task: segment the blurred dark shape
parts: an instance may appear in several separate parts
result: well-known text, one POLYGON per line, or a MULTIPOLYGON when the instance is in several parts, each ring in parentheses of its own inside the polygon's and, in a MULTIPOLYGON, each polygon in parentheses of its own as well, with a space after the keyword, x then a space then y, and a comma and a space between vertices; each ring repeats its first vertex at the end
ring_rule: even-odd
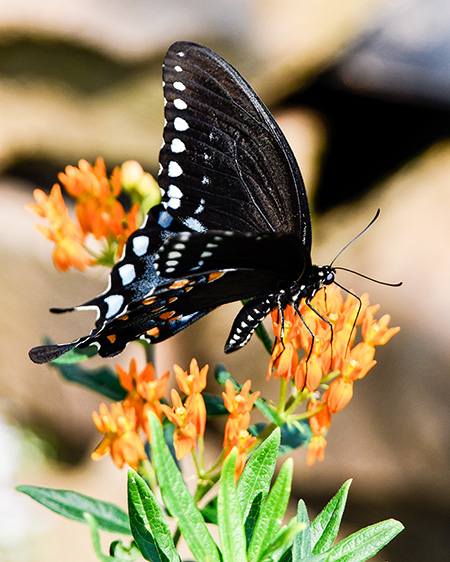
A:
POLYGON ((317 109, 325 117, 329 135, 329 149, 326 156, 316 202, 317 210, 324 211, 339 203, 362 195, 377 183, 435 142, 450 136, 450 4, 445 0, 402 0, 389 4, 355 46, 345 53, 336 65, 323 74, 308 88, 290 100, 317 109))

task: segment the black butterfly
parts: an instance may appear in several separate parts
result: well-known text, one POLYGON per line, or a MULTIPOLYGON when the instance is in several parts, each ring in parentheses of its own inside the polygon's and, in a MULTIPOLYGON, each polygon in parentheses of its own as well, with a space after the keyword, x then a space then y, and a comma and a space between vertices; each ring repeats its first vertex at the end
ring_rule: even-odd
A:
POLYGON ((170 47, 164 60, 163 71, 166 123, 160 157, 159 183, 162 191, 162 203, 150 210, 143 226, 129 237, 122 259, 111 270, 109 287, 104 293, 83 305, 69 309, 52 309, 57 312, 95 307, 98 311, 96 325, 90 335, 68 344, 35 347, 30 352, 31 359, 38 363, 48 362, 76 347, 83 348, 94 343, 103 357, 119 354, 130 341, 140 338, 156 343, 167 339, 220 305, 242 299, 250 299, 237 315, 225 346, 226 353, 245 345, 260 322, 272 309, 279 308, 281 315, 289 303, 296 308, 303 297, 308 302, 321 287, 334 282, 335 270, 330 266, 319 267, 311 264, 311 223, 307 195, 298 165, 284 135, 264 104, 243 77, 226 61, 206 47, 188 42, 177 42, 170 47))

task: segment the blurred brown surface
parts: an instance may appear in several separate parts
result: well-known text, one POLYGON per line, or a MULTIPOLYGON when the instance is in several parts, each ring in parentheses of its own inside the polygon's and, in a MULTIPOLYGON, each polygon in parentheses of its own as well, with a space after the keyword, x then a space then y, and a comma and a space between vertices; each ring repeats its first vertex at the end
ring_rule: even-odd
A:
MULTIPOLYGON (((102 398, 60 380, 53 369, 31 364, 26 353, 45 333, 59 341, 68 341, 91 329, 91 314, 51 316, 47 308, 80 303, 105 289, 105 274, 58 273, 51 267, 51 246, 34 228, 35 219, 22 209, 36 185, 49 190, 59 170, 83 157, 91 161, 101 153, 110 167, 131 157, 155 173, 162 128, 162 95, 159 71, 165 49, 175 39, 191 39, 206 43, 232 61, 253 83, 265 100, 282 105, 286 97, 307 86, 322 70, 330 68, 376 17, 376 8, 387 4, 380 1, 347 0, 339 3, 285 0, 200 2, 153 1, 73 3, 47 0, 38 4, 21 0, 12 4, 0 3, 0 169, 5 173, 0 184, 0 226, 2 237, 0 277, 0 343, 1 411, 7 418, 52 434, 65 452, 65 462, 34 466, 30 458, 11 479, 11 485, 22 483, 68 488, 125 505, 125 474, 115 470, 109 459, 94 464, 88 456, 100 439, 91 422, 91 414, 102 398)), ((448 557, 449 451, 449 331, 447 325, 450 303, 447 293, 449 273, 450 144, 437 138, 423 150, 412 152, 365 195, 314 217, 314 262, 328 264, 337 252, 369 222, 378 207, 383 210, 377 223, 339 258, 339 263, 385 281, 404 280, 402 289, 387 288, 341 272, 338 281, 360 294, 366 291, 402 330, 376 357, 379 363, 357 387, 352 403, 333 420, 325 461, 307 469, 304 451, 296 452, 296 495, 304 498, 314 514, 347 478, 354 477, 346 518, 348 532, 390 516, 400 519, 408 529, 375 560, 443 560, 448 557)), ((228 357, 221 352, 238 304, 220 309, 156 349, 159 374, 176 362, 186 367, 193 354, 202 363, 224 362, 240 383, 251 377, 266 394, 274 393, 264 379, 268 360, 255 337, 245 349, 228 357)), ((334 140, 328 115, 290 99, 288 108, 277 107, 276 115, 296 153, 311 194, 319 182, 334 140)), ((24 562, 46 560, 94 560, 87 529, 30 504, 23 503, 41 527, 23 539, 34 544, 24 562)), ((333 190, 345 190, 346 173, 334 179, 333 190)), ((1 560, 18 560, 17 554, 0 548, 1 560)), ((349 172, 357 165, 349 152, 343 161, 349 172)), ((116 361, 127 366, 133 346, 116 361)), ((357 142, 368 144, 371 130, 357 142)))

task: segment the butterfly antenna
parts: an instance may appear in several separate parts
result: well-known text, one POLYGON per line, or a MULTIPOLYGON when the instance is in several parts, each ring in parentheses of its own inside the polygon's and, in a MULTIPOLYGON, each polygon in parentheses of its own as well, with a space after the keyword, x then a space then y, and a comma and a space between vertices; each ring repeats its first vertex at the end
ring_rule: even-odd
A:
POLYGON ((377 219, 378 218, 380 213, 380 209, 378 209, 374 217, 366 227, 349 242, 341 249, 335 257, 330 264, 330 267, 332 267, 334 263, 341 254, 353 243, 368 230, 377 219))
POLYGON ((392 287, 398 287, 402 285, 404 283, 400 282, 396 283, 391 283, 383 281, 381 281, 363 274, 353 270, 343 267, 336 267, 333 269, 337 270, 341 270, 349 272, 378 284, 384 285, 392 287))

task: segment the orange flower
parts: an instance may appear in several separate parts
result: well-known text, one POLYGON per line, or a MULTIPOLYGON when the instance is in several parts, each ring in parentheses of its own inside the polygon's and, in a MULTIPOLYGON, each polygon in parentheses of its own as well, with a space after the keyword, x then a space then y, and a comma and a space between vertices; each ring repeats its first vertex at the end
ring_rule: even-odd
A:
POLYGON ((313 398, 309 403, 307 408, 308 412, 318 411, 309 418, 310 427, 314 436, 309 442, 307 454, 307 465, 312 466, 316 460, 323 461, 326 444, 326 442, 324 435, 328 430, 331 423, 331 413, 327 405, 322 398, 320 402, 313 398))
POLYGON ((338 376, 330 385, 323 397, 323 399, 327 404, 330 413, 335 413, 343 409, 350 401, 353 395, 353 381, 343 376, 338 376))
POLYGON ((294 380, 296 388, 300 391, 305 388, 311 392, 315 391, 319 386, 323 375, 321 358, 316 354, 312 354, 307 362, 306 359, 306 355, 298 365, 295 373, 294 380))
POLYGON ((183 405, 181 398, 176 390, 172 389, 171 394, 173 406, 172 408, 163 404, 160 406, 166 416, 176 427, 174 434, 174 446, 177 459, 179 460, 185 456, 189 451, 195 448, 197 440, 197 428, 195 423, 195 413, 192 408, 192 404, 183 405))
POLYGON ((169 370, 156 380, 154 368, 152 364, 148 363, 142 371, 138 373, 135 359, 131 359, 129 370, 125 371, 121 366, 117 365, 116 367, 121 385, 128 393, 123 402, 124 411, 134 410, 137 420, 137 425, 142 427, 150 439, 150 431, 148 421, 148 415, 149 411, 154 412, 161 421, 162 419, 162 413, 160 400, 164 395, 166 391, 169 377, 169 370))
POLYGON ((190 375, 178 365, 174 365, 174 370, 179 387, 182 392, 188 396, 194 393, 199 393, 203 391, 206 386, 207 378, 207 374, 210 367, 206 364, 200 371, 199 369, 197 360, 193 358, 190 364, 190 375))
POLYGON ((93 420, 98 430, 105 435, 102 441, 92 454, 93 460, 97 460, 109 452, 116 465, 121 469, 126 462, 136 471, 140 460, 146 460, 146 456, 144 446, 137 432, 137 418, 131 411, 127 412, 124 411, 122 404, 118 403, 112 404, 110 413, 105 403, 100 404, 100 414, 93 412, 93 420))
POLYGON ((307 453, 307 457, 306 461, 308 466, 312 466, 316 460, 323 461, 326 445, 327 444, 326 439, 322 436, 314 436, 310 441, 308 445, 307 453))
POLYGON ((241 416, 246 412, 250 412, 253 408, 254 404, 260 393, 259 391, 253 392, 250 396, 249 393, 251 385, 251 380, 249 379, 243 385, 239 393, 238 393, 230 379, 225 382, 225 392, 222 392, 222 396, 224 400, 224 405, 231 415, 235 416, 241 416))
POLYGON ((391 338, 394 335, 400 331, 400 327, 390 328, 388 330, 388 326, 390 319, 390 314, 385 314, 380 320, 376 321, 373 317, 372 312, 369 308, 362 327, 362 333, 364 341, 369 344, 374 346, 386 344, 391 338))
POLYGON ((72 266, 84 271, 88 265, 92 265, 94 261, 83 245, 84 239, 83 233, 78 225, 69 219, 68 211, 63 199, 60 186, 55 183, 48 197, 41 189, 34 190, 35 204, 27 204, 26 208, 34 214, 49 221, 49 226, 37 225, 38 229, 44 234, 44 236, 55 243, 55 247, 53 253, 53 260, 56 267, 62 271, 66 271, 72 266))
POLYGON ((313 399, 309 403, 307 409, 308 412, 315 412, 309 418, 310 427, 313 434, 316 436, 324 435, 328 430, 330 426, 331 422, 331 413, 324 399, 320 401, 313 399))
POLYGON ((127 238, 138 226, 139 205, 135 204, 127 215, 121 203, 117 199, 122 190, 120 168, 115 167, 109 179, 106 173, 106 169, 103 159, 98 157, 94 167, 85 160, 79 160, 78 167, 72 166, 67 166, 64 173, 60 173, 58 177, 68 193, 76 199, 76 212, 82 230, 85 234, 90 233, 96 238, 112 238, 118 242, 118 252, 120 256, 127 238))
POLYGON ((244 468, 249 448, 253 445, 257 438, 253 436, 245 429, 241 429, 238 433, 237 432, 230 443, 227 451, 224 456, 224 461, 231 452, 233 447, 237 447, 238 452, 237 456, 235 472, 234 478, 236 483, 237 482, 244 468))

